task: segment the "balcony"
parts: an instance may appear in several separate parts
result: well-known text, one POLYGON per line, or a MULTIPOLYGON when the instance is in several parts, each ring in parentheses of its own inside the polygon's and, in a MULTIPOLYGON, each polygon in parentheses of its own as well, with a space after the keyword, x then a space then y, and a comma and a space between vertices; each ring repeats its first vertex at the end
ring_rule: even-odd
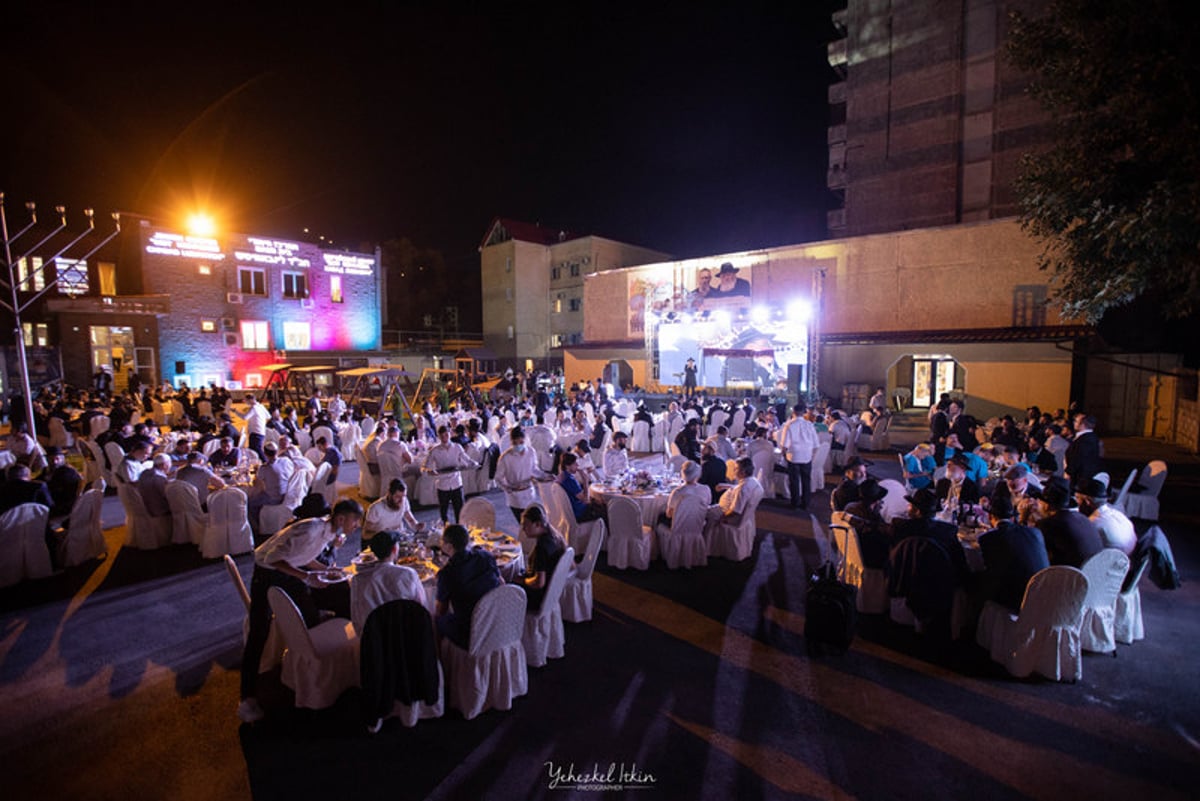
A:
POLYGON ((48 298, 46 305, 48 311, 56 313, 140 315, 164 316, 171 313, 170 295, 124 295, 122 296, 91 296, 57 297, 48 298))

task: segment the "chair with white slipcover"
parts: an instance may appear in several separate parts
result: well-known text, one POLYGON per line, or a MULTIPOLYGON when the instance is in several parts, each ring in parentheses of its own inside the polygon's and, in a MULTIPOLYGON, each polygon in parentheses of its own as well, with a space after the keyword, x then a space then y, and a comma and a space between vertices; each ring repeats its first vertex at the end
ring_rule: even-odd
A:
POLYGON ((1116 602, 1129 569, 1129 557, 1123 552, 1114 548, 1105 548, 1092 556, 1080 568, 1088 580, 1088 592, 1084 602, 1083 615, 1080 631, 1080 645, 1086 651, 1116 654, 1115 625, 1116 602))
POLYGON ((810 469, 810 491, 814 492, 825 489, 826 466, 829 458, 831 446, 831 439, 826 436, 819 435, 819 444, 812 461, 810 469))
POLYGON ((472 497, 465 502, 459 516, 459 522, 469 528, 474 527, 489 530, 495 529, 496 510, 489 499, 482 497, 472 497))
POLYGON ((906 515, 908 508, 908 502, 904 499, 907 492, 904 486, 900 481, 893 479, 884 479, 878 482, 880 487, 886 490, 887 494, 884 498, 880 513, 884 520, 889 523, 896 517, 900 517, 906 515))
POLYGON ((477 602, 471 617, 469 647, 465 650, 455 645, 449 637, 442 638, 441 651, 442 663, 446 676, 446 704, 461 712, 468 721, 488 709, 511 710, 513 699, 528 693, 528 668, 522 639, 526 614, 526 595, 521 587, 505 584, 487 593, 477 602))
POLYGON ((719 519, 709 529, 707 535, 709 555, 739 561, 749 558, 752 553, 756 532, 756 510, 763 497, 762 487, 750 491, 740 519, 736 524, 719 519))
POLYGON ((1141 579, 1150 566, 1149 554, 1135 551, 1129 572, 1117 597, 1114 612, 1114 637, 1118 643, 1130 644, 1145 637, 1139 585, 1141 579))
MULTIPOLYGON (((403 472, 404 464, 400 456, 387 450, 380 449, 377 453, 377 461, 379 468, 378 482, 380 495, 384 494, 390 486, 392 481, 398 479, 403 479, 403 472)), ((417 482, 406 482, 407 491, 410 497, 410 502, 415 504, 417 500, 415 492, 417 482)))
POLYGON ((591 621, 593 611, 593 597, 592 576, 606 534, 606 530, 601 520, 598 530, 594 532, 588 542, 587 550, 583 558, 568 575, 560 601, 561 612, 564 620, 575 623, 591 621))
POLYGON ((312 428, 311 437, 312 446, 315 447, 318 440, 322 438, 326 440, 328 446, 333 447, 335 446, 334 432, 330 427, 323 425, 312 428))
POLYGON ((632 568, 639 570, 647 570, 652 560, 657 557, 656 534, 652 528, 643 524, 641 510, 636 502, 629 498, 621 496, 610 497, 607 503, 608 524, 610 533, 607 549, 609 566, 620 569, 632 568))
POLYGON ((190 544, 200 545, 204 538, 204 532, 208 524, 208 518, 202 509, 196 487, 185 481, 172 480, 167 483, 165 491, 167 502, 171 512, 173 534, 172 544, 190 544))
POLYGON ((751 457, 755 470, 754 475, 764 490, 764 499, 775 499, 776 492, 775 454, 771 450, 763 449, 758 451, 751 457))
MULTIPOLYGON (((103 447, 103 451, 108 463, 108 469, 114 479, 109 484, 114 485, 121 483, 115 480, 116 472, 126 455, 120 444, 114 441, 109 441, 103 447)), ((109 476, 105 476, 107 482, 109 476)))
POLYGON ((385 717, 397 717, 404 727, 412 728, 422 719, 438 718, 444 714, 445 687, 444 674, 437 652, 437 641, 431 616, 423 598, 395 598, 375 606, 369 614, 359 636, 360 658, 360 682, 363 692, 368 731, 377 734, 385 717), (425 671, 436 672, 436 689, 428 685, 424 678, 434 679, 425 671))
POLYGON ((22 503, 0 514, 0 587, 16 584, 26 579, 37 579, 49 576, 54 572, 45 539, 49 510, 45 505, 34 503, 22 503))
POLYGON ((990 601, 985 604, 977 629, 977 643, 989 651, 993 660, 1002 664, 1013 676, 1024 678, 1035 672, 1055 681, 1076 681, 1082 677, 1082 660, 1080 642, 1080 626, 1083 615, 1083 606, 1088 590, 1088 580, 1081 570, 1068 566, 1059 565, 1042 569, 1030 579, 1018 614, 1014 615, 1005 607, 990 601))
POLYGON ((208 521, 200 547, 203 558, 214 558, 227 554, 238 554, 253 551, 253 536, 247 517, 247 499, 245 493, 237 487, 226 487, 208 495, 208 521))
POLYGON ((92 559, 106 557, 107 547, 104 539, 101 518, 104 491, 102 487, 85 491, 72 507, 68 522, 58 546, 59 563, 64 567, 72 567, 92 559))
POLYGON ((1137 480, 1138 489, 1128 491, 1121 505, 1127 517, 1151 521, 1159 519, 1159 495, 1167 476, 1168 468, 1165 462, 1154 459, 1143 468, 1137 480))
POLYGON ((55 416, 51 416, 48 421, 49 435, 49 445, 57 447, 61 449, 73 449, 75 442, 73 434, 68 432, 62 419, 55 416))
MULTIPOLYGON (((259 673, 268 672, 280 664, 284 650, 284 646, 280 636, 278 627, 272 617, 267 640, 259 665, 259 673)), ((249 632, 249 614, 251 603, 249 592, 242 578, 237 564, 231 556, 227 554, 223 558, 230 578, 243 604, 246 614, 243 620, 243 646, 249 632)))
POLYGON ((126 515, 126 530, 125 545, 144 550, 151 550, 167 546, 172 542, 173 526, 171 515, 151 516, 147 511, 141 494, 137 486, 125 483, 118 483, 118 495, 126 515))
POLYGON ((359 643, 351 622, 342 618, 333 618, 308 629, 294 601, 281 588, 272 586, 268 590, 268 599, 285 648, 281 678, 283 684, 294 691, 296 707, 322 709, 333 705, 345 690, 358 685, 359 679, 359 643))
POLYGON ((843 582, 856 587, 856 607, 859 612, 870 614, 881 614, 889 611, 891 605, 888 593, 888 584, 886 571, 876 568, 867 568, 863 562, 857 530, 853 526, 849 517, 843 512, 833 512, 831 522, 831 532, 834 544, 841 558, 839 577, 843 582))
POLYGON ((562 534, 569 545, 579 551, 586 551, 590 538, 594 536, 598 525, 604 525, 602 520, 593 520, 582 523, 577 521, 565 489, 556 480, 547 482, 538 482, 537 489, 542 503, 547 513, 547 521, 562 534))
POLYGON ((562 658, 565 654, 565 634, 560 600, 570 571, 574 569, 574 550, 568 546, 547 578, 546 589, 541 607, 538 611, 526 611, 522 642, 525 651, 527 664, 533 667, 541 667, 550 659, 562 658))
POLYGON ((78 442, 82 443, 82 450, 85 460, 84 481, 89 484, 99 478, 103 478, 107 486, 113 486, 113 478, 111 472, 106 465, 103 452, 95 442, 89 439, 80 438, 78 442))
POLYGON ((293 517, 293 510, 300 505, 308 491, 308 477, 306 473, 300 470, 295 470, 289 478, 284 497, 281 503, 264 505, 259 511, 259 537, 265 537, 275 534, 289 523, 293 517))
POLYGON ((650 423, 644 420, 638 420, 633 423, 629 447, 632 452, 637 453, 645 453, 651 451, 650 429, 650 423))
POLYGON ((321 494, 331 508, 338 500, 336 481, 328 481, 332 470, 331 463, 323 462, 318 466, 310 487, 310 492, 321 494))
POLYGON ((554 449, 557 444, 557 439, 552 429, 548 426, 539 424, 529 427, 526 431, 527 443, 536 453, 539 469, 548 473, 554 470, 554 449))
POLYGON ((683 498, 675 509, 669 525, 657 523, 656 532, 660 553, 668 569, 702 567, 707 565, 708 548, 704 535, 707 507, 700 499, 692 496, 683 498))

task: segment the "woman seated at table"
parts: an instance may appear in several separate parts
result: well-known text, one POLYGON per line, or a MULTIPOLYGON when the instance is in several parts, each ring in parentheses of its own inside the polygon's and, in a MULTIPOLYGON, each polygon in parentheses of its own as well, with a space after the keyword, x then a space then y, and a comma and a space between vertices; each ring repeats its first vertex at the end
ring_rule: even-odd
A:
POLYGON ((660 516, 657 522, 669 528, 676 510, 685 498, 693 497, 700 501, 705 508, 709 507, 713 503, 712 490, 707 486, 698 482, 701 475, 701 466, 688 459, 681 467, 681 474, 684 484, 674 489, 669 496, 665 512, 660 516))
POLYGON ((566 544, 562 536, 548 523, 544 509, 537 503, 524 510, 521 522, 521 532, 525 537, 537 540, 534 547, 530 573, 521 579, 527 598, 527 613, 536 613, 540 611, 550 577, 566 549, 566 544))

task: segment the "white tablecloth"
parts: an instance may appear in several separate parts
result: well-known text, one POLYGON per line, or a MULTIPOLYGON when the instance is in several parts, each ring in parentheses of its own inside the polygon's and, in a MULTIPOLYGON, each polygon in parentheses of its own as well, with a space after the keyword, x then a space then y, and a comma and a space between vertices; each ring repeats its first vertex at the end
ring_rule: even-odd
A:
POLYGON ((595 501, 606 504, 609 498, 619 496, 628 498, 636 503, 641 511, 643 524, 652 526, 656 523, 660 515, 665 513, 670 493, 669 491, 642 493, 631 493, 627 494, 601 485, 593 484, 589 486, 589 495, 595 501))

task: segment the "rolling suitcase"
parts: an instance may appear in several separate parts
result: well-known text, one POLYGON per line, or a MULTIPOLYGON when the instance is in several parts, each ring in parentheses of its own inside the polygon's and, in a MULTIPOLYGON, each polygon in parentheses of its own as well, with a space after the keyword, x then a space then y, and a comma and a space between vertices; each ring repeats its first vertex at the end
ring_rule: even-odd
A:
POLYGON ((854 637, 857 621, 856 588, 838 579, 836 568, 832 562, 826 562, 811 576, 806 596, 804 633, 809 653, 814 654, 825 648, 841 653, 848 649, 854 637))

